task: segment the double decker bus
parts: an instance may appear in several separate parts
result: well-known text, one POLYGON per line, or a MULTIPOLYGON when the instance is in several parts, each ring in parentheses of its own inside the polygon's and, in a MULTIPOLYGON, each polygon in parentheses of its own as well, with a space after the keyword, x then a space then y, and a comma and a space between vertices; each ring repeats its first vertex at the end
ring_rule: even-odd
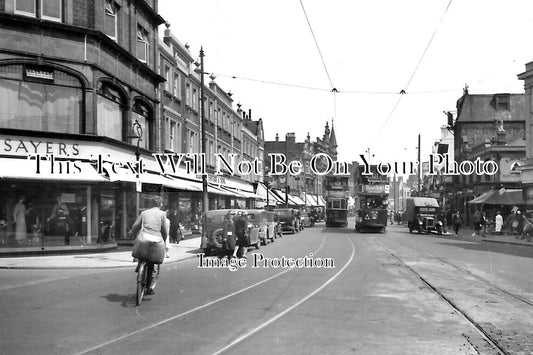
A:
POLYGON ((327 175, 325 178, 326 202, 326 227, 346 227, 348 223, 347 219, 348 215, 349 184, 349 176, 343 176, 327 175))
MULTIPOLYGON (((388 200, 389 190, 388 177, 375 173, 368 175, 363 175, 361 168, 356 180, 356 219, 355 228, 356 232, 360 232, 370 230, 375 231, 377 230, 384 233, 386 230, 388 215, 388 200)), ((371 166, 371 171, 375 172, 375 166, 371 166)))

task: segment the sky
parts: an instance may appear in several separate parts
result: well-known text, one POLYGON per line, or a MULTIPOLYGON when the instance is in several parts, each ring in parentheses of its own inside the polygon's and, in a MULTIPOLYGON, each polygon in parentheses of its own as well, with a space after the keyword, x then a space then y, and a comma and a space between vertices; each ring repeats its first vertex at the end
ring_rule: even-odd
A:
POLYGON ((533 1, 529 0, 365 0, 261 0, 159 0, 159 13, 170 25, 170 30, 179 41, 190 45, 191 55, 196 58, 202 45, 205 53, 204 70, 217 75, 216 81, 224 90, 233 92, 234 104, 241 103, 243 110, 252 110, 252 119, 263 119, 266 140, 274 140, 277 133, 282 141, 286 133, 295 132, 297 141, 303 142, 309 132, 312 140, 323 136, 326 122, 334 125, 340 161, 361 161, 360 154, 370 157, 371 163, 416 161, 418 137, 420 133, 422 161, 430 154, 433 143, 441 137, 441 128, 446 122, 444 111, 454 111, 466 84, 470 94, 524 93, 523 82, 516 77, 533 58, 533 1))

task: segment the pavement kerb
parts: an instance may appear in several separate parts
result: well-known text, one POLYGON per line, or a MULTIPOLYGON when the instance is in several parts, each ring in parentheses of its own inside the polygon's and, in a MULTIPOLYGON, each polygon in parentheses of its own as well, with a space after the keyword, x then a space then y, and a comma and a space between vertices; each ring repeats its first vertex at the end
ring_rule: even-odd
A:
MULTIPOLYGON (((7 258, 0 258, 0 269, 41 270, 50 269, 55 270, 82 269, 105 269, 128 268, 134 268, 136 265, 131 255, 131 250, 124 250, 126 251, 102 253, 80 253, 64 255, 48 256, 19 257, 7 258)), ((162 265, 174 264, 181 261, 196 257, 201 250, 198 246, 199 244, 199 238, 193 238, 178 244, 172 244, 169 253, 171 258, 165 259, 162 265)))
MULTIPOLYGON (((527 242, 523 239, 516 239, 515 236, 509 235, 498 235, 488 234, 484 237, 478 236, 472 236, 474 230, 470 228, 461 228, 457 237, 453 232, 449 232, 451 228, 447 228, 448 232, 441 235, 431 234, 432 237, 438 237, 447 239, 473 241, 489 243, 497 243, 504 244, 517 245, 529 247, 533 247, 533 242, 527 242)), ((388 227, 399 228, 405 227, 407 226, 395 224, 388 227)), ((420 234, 423 236, 428 236, 428 234, 420 234)), ((413 235, 417 235, 414 232, 413 235)))
MULTIPOLYGON (((132 261, 131 265, 119 265, 97 266, 48 266, 44 265, 38 266, 4 266, 0 265, 0 269, 29 270, 64 270, 75 269, 79 270, 98 269, 108 269, 129 268, 136 267, 136 263, 132 261)), ((165 260, 162 265, 176 264, 177 263, 197 256, 201 249, 197 249, 197 250, 187 253, 191 255, 185 255, 184 257, 176 259, 177 260, 167 261, 165 260)))

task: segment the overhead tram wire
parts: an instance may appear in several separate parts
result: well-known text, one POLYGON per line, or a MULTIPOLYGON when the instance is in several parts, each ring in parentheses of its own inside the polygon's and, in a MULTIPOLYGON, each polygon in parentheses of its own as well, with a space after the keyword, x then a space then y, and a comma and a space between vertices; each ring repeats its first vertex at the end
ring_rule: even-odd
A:
POLYGON ((333 90, 335 87, 333 84, 332 80, 329 73, 323 56, 317 40, 313 30, 302 0, 300 0, 300 3, 307 22, 312 36, 319 54, 325 71, 331 87, 333 90))
POLYGON ((297 88, 304 89, 313 90, 317 91, 330 92, 330 90, 325 88, 320 88, 301 85, 295 84, 286 83, 270 81, 258 79, 249 78, 241 77, 234 75, 228 75, 218 74, 217 72, 216 76, 229 78, 234 79, 249 81, 267 84, 297 88))
POLYGON ((407 94, 407 90, 412 80, 417 72, 419 67, 429 48, 442 22, 450 7, 453 0, 449 0, 448 4, 435 29, 415 68, 406 85, 400 92, 400 95, 398 99, 391 112, 382 126, 375 137, 374 141, 377 141, 381 133, 393 115, 397 108, 404 94, 407 94))
POLYGON ((331 87, 331 91, 333 94, 334 116, 332 122, 332 128, 333 130, 336 120, 336 96, 337 90, 333 84, 331 77, 328 70, 321 50, 315 35, 308 16, 304 5, 302 0, 300 0, 301 7, 302 9, 315 44, 322 62, 326 75, 329 81, 331 87))
MULTIPOLYGON (((333 92, 337 94, 346 94, 369 95, 398 95, 398 92, 388 91, 375 91, 353 90, 341 90, 307 86, 304 85, 288 83, 271 81, 267 80, 243 77, 235 75, 229 75, 216 73, 212 73, 217 77, 221 77, 238 80, 249 81, 265 84, 290 87, 301 89, 318 91, 327 92, 333 92)), ((416 91, 410 91, 409 95, 429 94, 452 93, 458 91, 455 89, 450 89, 448 90, 438 90, 416 91)))

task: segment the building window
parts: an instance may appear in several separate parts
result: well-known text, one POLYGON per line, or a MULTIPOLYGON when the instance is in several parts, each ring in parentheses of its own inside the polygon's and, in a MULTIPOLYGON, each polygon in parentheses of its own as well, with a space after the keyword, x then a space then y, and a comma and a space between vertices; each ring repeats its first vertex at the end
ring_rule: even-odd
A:
POLYGON ((490 103, 490 105, 498 111, 506 111, 510 110, 510 95, 508 94, 497 94, 495 95, 494 95, 490 103))
POLYGON ((180 96, 180 78, 179 74, 174 74, 173 89, 173 94, 174 96, 179 98, 180 96))
POLYGON ((62 0, 41 0, 41 18, 44 19, 54 21, 61 21, 62 15, 62 0))
POLYGON ((214 105, 213 101, 210 101, 209 104, 209 117, 211 122, 214 123, 214 105))
POLYGON ((36 17, 36 0, 15 0, 15 13, 23 15, 28 16, 36 17))
POLYGON ((179 150, 179 146, 180 128, 180 124, 176 121, 172 119, 168 119, 169 123, 169 132, 168 149, 174 152, 180 151, 179 150))
POLYGON ((62 17, 62 0, 15 0, 15 14, 34 17, 39 17, 46 20, 56 21, 60 22, 62 17), (39 6, 40 12, 38 16, 37 9, 39 6))
POLYGON ((117 41, 117 27, 118 7, 114 1, 110 0, 106 0, 105 3, 104 31, 105 34, 115 41, 117 41))
POLYGON ((198 111, 198 100, 197 89, 195 88, 193 88, 192 93, 192 97, 193 109, 196 111, 198 111))
POLYGON ((211 141, 209 143, 209 163, 210 165, 214 165, 215 164, 214 149, 214 143, 215 142, 211 141))
POLYGON ((186 85, 186 105, 190 107, 192 107, 191 102, 191 86, 188 82, 186 85))
POLYGON ((123 136, 122 131, 124 115, 123 110, 125 100, 119 92, 118 89, 106 83, 101 83, 98 90, 97 101, 97 135, 104 136, 118 140, 122 140, 123 136))
POLYGON ((188 130, 188 153, 196 153, 200 150, 197 147, 197 134, 196 132, 192 130, 188 130))
MULTIPOLYGON (((132 116, 131 129, 133 129, 133 126, 136 121, 139 123, 142 129, 141 141, 139 143, 139 147, 147 149, 150 149, 151 145, 150 139, 151 135, 153 122, 152 113, 149 107, 144 103, 142 101, 136 100, 133 106, 132 111, 132 116)), ((137 139, 133 138, 130 144, 137 144, 137 139)))
POLYGON ((148 64, 149 62, 149 49, 148 32, 145 30, 140 26, 138 26, 137 31, 137 58, 142 62, 148 64))
POLYGON ((25 65, 9 65, 0 67, 0 127, 27 130, 66 133, 82 133, 82 119, 84 98, 81 82, 75 77, 64 72, 45 67, 25 65))
POLYGON ((167 66, 165 66, 164 69, 164 75, 166 80, 165 85, 165 90, 169 92, 170 92, 171 82, 170 72, 170 68, 167 66))

